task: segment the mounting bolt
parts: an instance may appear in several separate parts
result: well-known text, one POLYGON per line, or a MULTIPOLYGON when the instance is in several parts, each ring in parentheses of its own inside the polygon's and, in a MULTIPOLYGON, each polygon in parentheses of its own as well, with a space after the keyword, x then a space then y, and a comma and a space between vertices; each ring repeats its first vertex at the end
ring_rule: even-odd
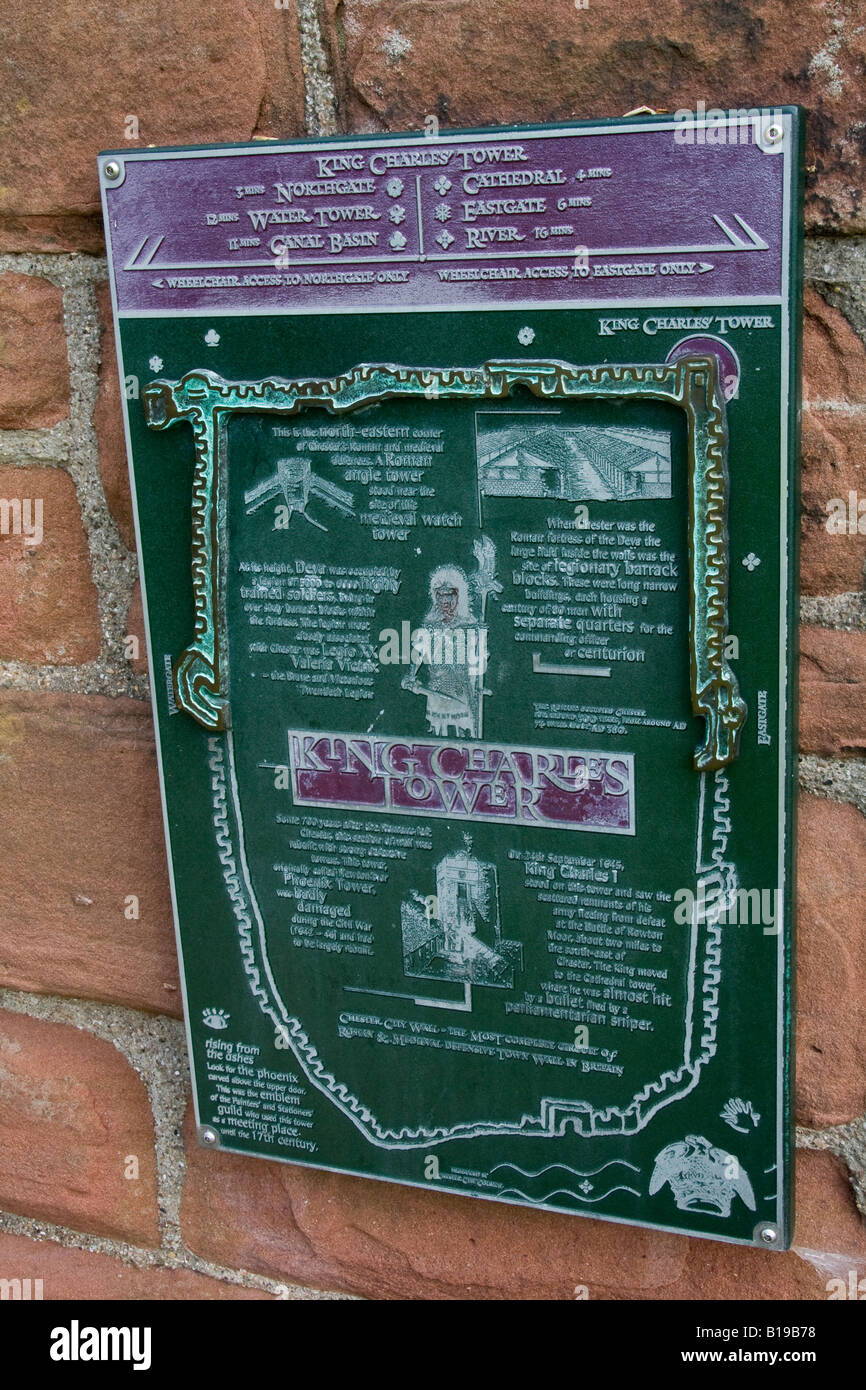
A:
POLYGON ((773 1226, 767 1226, 761 1227, 760 1234, 760 1238, 763 1243, 768 1245, 772 1245, 776 1243, 778 1235, 777 1229, 773 1226))
POLYGON ((120 177, 121 171, 121 165, 116 161, 109 161, 103 167, 104 178, 109 181, 115 181, 120 177))
POLYGON ((784 135, 784 131, 781 124, 774 122, 767 127, 764 133, 764 138, 768 144, 777 144, 782 140, 784 135))
POLYGON ((200 1132, 200 1139, 203 1144, 212 1146, 218 1144, 218 1136, 215 1130, 209 1127, 203 1127, 200 1132))

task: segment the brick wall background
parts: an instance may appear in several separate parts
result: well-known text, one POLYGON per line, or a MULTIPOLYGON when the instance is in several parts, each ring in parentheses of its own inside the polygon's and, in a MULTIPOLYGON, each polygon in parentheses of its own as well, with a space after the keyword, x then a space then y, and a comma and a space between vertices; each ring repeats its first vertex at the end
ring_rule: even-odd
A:
POLYGON ((866 535, 828 535, 826 502, 866 492, 866 230, 862 98, 866 35, 862 3, 819 0, 616 0, 544 0, 237 0, 234 4, 55 0, 0 3, 0 429, 0 497, 43 499, 43 541, 0 535, 0 1277, 43 1278, 45 1298, 320 1298, 349 1293, 378 1298, 568 1299, 582 1283, 593 1298, 825 1298, 828 1278, 866 1275, 866 549, 866 535), (448 126, 615 116, 641 104, 672 111, 700 101, 723 108, 798 101, 810 109, 803 443, 798 1220, 795 1251, 781 1255, 390 1186, 200 1150, 192 1137, 178 988, 95 162, 100 147, 224 141, 422 127, 429 114, 448 126), (139 900, 139 918, 127 916, 129 894, 139 900))

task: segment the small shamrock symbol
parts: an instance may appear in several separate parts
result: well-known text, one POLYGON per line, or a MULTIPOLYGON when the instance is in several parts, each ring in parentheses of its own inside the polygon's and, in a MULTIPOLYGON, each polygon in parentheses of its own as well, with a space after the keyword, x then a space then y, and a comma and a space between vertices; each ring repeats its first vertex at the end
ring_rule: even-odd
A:
POLYGON ((215 329, 211 328, 204 336, 205 343, 210 347, 214 347, 218 345, 220 341, 220 335, 215 329))
POLYGON ((754 552, 750 552, 742 561, 743 566, 752 572, 760 565, 761 561, 759 557, 754 554, 754 552))
POLYGON ((148 365, 153 372, 158 372, 162 369, 164 364, 162 359, 158 355, 154 355, 150 357, 148 365))
POLYGON ((528 346, 533 342, 536 335, 534 330, 528 326, 523 326, 518 333, 518 341, 524 346, 528 346))
POLYGON ((395 231, 389 239, 389 244, 393 250, 398 251, 403 249, 406 244, 406 237, 399 231, 395 231))

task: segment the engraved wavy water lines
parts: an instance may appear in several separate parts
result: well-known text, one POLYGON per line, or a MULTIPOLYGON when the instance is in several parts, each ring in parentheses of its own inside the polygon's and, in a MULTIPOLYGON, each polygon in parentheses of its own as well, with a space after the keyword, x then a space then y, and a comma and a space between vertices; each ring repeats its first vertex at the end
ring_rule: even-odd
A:
POLYGON ((580 1178, 588 1178, 596 1176, 607 1168, 618 1165, 630 1168, 636 1173, 640 1173, 640 1168, 626 1160, 618 1159, 613 1159, 597 1168, 585 1171, 578 1170, 566 1164, 560 1163, 550 1164, 535 1172, 530 1172, 513 1163, 508 1162, 497 1165, 486 1175, 490 1177, 495 1173, 503 1169, 510 1169, 526 1178, 535 1179, 549 1172, 556 1170, 564 1171, 580 1178))
POLYGON ((550 1192, 538 1197, 533 1196, 516 1187, 503 1189, 497 1194, 497 1198, 517 1197, 539 1207, 557 1197, 566 1197, 588 1204, 601 1202, 615 1193, 622 1191, 630 1193, 637 1197, 642 1196, 638 1190, 629 1186, 620 1184, 612 1187, 603 1193, 593 1196, 585 1195, 576 1193, 567 1188, 557 1188, 550 1192))
MULTIPOLYGON (((489 1176, 508 1169, 528 1180, 521 1184, 516 1183, 502 1189, 497 1195, 501 1197, 518 1197, 534 1205, 542 1205, 556 1198, 567 1198, 589 1205, 603 1201, 614 1193, 622 1191, 641 1196, 640 1192, 626 1182, 616 1181, 602 1191, 598 1191, 598 1184, 590 1181, 608 1168, 623 1167, 639 1173, 640 1169, 626 1160, 614 1159, 596 1169, 583 1172, 564 1164, 550 1164, 534 1173, 521 1169, 517 1164, 507 1163, 498 1165, 490 1171, 489 1176), (536 1180, 554 1174, 570 1174, 583 1181, 568 1185, 568 1179, 548 1178, 546 1182, 540 1183, 536 1180)), ((627 1175, 616 1175, 621 1178, 627 1175)))

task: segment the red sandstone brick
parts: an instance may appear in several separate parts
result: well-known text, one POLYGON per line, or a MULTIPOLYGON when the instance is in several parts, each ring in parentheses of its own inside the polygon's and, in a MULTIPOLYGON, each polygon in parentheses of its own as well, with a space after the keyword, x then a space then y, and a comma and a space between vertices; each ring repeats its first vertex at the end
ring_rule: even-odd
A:
POLYGON ((807 287, 804 293, 803 350, 803 401, 816 408, 823 402, 845 402, 851 404, 866 404, 866 346, 842 314, 830 305, 814 290, 807 287))
POLYGON ((189 1247, 206 1258, 309 1286, 342 1290, 377 1299, 573 1299, 577 1285, 587 1285, 590 1297, 609 1298, 616 1292, 642 1298, 658 1297, 683 1274, 687 1241, 669 1234, 448 1195, 201 1149, 187 1126, 188 1165, 182 1204, 182 1230, 189 1247))
MULTIPOLYGON (((210 1259, 310 1285, 347 1290, 373 1299, 572 1300, 579 1285, 586 1286, 590 1299, 818 1299, 826 1297, 826 1274, 802 1254, 773 1252, 445 1195, 200 1149, 187 1125, 188 1163, 182 1210, 183 1233, 191 1248, 210 1259)), ((825 1153, 797 1153, 797 1246, 866 1262, 866 1234, 842 1166, 825 1153)))
POLYGON ((47 428, 68 417, 70 393, 68 361, 64 328, 62 290, 44 278, 12 273, 0 274, 0 429, 47 428))
POLYGON ((855 493, 855 508, 859 498, 866 498, 866 411, 854 407, 846 410, 808 409, 803 412, 802 435, 803 470, 802 475, 801 584, 804 594, 826 595, 856 591, 863 587, 866 535, 835 534, 827 530, 827 523, 831 515, 827 505, 835 499, 842 499, 847 509, 851 492, 855 493))
POLYGON ((159 1241, 153 1122, 145 1085, 114 1045, 76 1028, 0 1010, 0 1208, 93 1233, 117 1237, 137 1244, 156 1245, 159 1241), (138 1160, 138 1179, 124 1177, 131 1156, 138 1160))
POLYGON ((812 595, 856 591, 862 587, 866 542, 865 535, 837 534, 828 530, 828 504, 840 498, 848 509, 850 491, 856 494, 855 504, 866 492, 866 347, 842 314, 827 304, 814 290, 806 289, 804 304, 803 373, 803 422, 802 535, 801 571, 803 591, 812 595))
POLYGON ((0 534, 0 660, 15 660, 27 663, 69 665, 95 659, 100 653, 101 639, 97 592, 92 578, 89 551, 73 479, 63 470, 48 467, 30 468, 0 467, 0 496, 8 502, 22 504, 20 524, 14 511, 0 521, 7 534, 0 534), (42 540, 33 531, 41 516, 42 540), (32 542, 23 532, 30 531, 32 542))
POLYGON ((866 748, 866 633, 834 631, 817 627, 803 627, 800 634, 799 703, 799 744, 801 751, 828 756, 855 754, 862 756, 866 748))
POLYGON ((866 917, 862 908, 866 897, 866 818, 855 807, 802 795, 799 810, 797 1092, 798 1120, 817 1129, 847 1121, 862 1113, 866 1102, 866 917))
POLYGON ((270 1300, 275 1296, 259 1290, 241 1287, 182 1268, 136 1267, 111 1256, 63 1246, 51 1241, 36 1241, 26 1237, 0 1233, 0 1278, 30 1280, 31 1298, 36 1291, 35 1280, 42 1280, 41 1294, 45 1301, 87 1301, 270 1300))
POLYGON ((0 798, 7 811, 0 819, 0 984, 8 987, 115 1001, 157 1012, 181 1013, 151 717, 147 705, 128 699, 8 691, 0 693, 0 798), (129 894, 138 898, 139 919, 126 917, 129 894))
POLYGON ((794 1240, 795 1248, 843 1256, 850 1255, 866 1269, 866 1223, 856 1208, 849 1174, 843 1162, 826 1151, 800 1150, 797 1155, 797 1209, 794 1240))
POLYGON ((324 0, 330 48, 351 128, 418 129, 431 114, 448 127, 618 116, 642 104, 660 110, 694 109, 697 100, 725 109, 799 102, 809 109, 807 219, 810 227, 852 232, 866 228, 860 88, 866 38, 856 5, 830 8, 821 0, 804 0, 795 6, 771 0, 756 9, 744 4, 715 5, 699 11, 676 0, 660 0, 651 7, 639 0, 577 9, 572 0, 550 0, 543 5, 516 0, 478 0, 420 4, 412 0, 324 0))
POLYGON ((220 5, 194 0, 180 5, 164 0, 146 0, 120 9, 108 0, 92 0, 85 6, 63 0, 49 6, 20 6, 12 0, 0 0, 0 31, 5 36, 0 63, 0 168, 4 169, 0 197, 0 250, 97 250, 103 241, 95 155, 100 149, 247 140, 255 133, 293 135, 303 130, 303 84, 296 13, 265 0, 253 5, 220 5), (138 118, 138 137, 127 141, 129 115, 138 118))

